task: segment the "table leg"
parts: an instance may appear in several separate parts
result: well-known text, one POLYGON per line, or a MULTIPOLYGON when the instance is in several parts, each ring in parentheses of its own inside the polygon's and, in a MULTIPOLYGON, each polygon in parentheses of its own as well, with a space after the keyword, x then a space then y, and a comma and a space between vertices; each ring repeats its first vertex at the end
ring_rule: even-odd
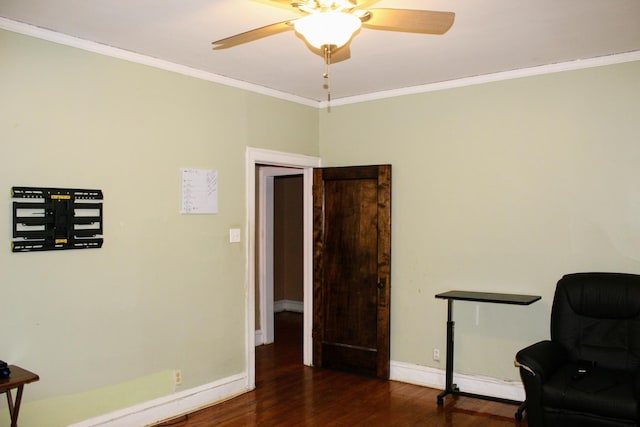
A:
POLYGON ((17 392, 16 397, 14 402, 12 395, 11 390, 6 391, 9 413, 11 421, 11 427, 17 427, 17 424, 19 412, 22 396, 24 385, 17 386, 17 392))
POLYGON ((24 385, 20 385, 17 390, 16 397, 14 404, 14 409, 12 419, 12 426, 10 427, 17 427, 17 424, 18 418, 21 402, 23 391, 24 385))
POLYGON ((12 395, 11 390, 7 390, 6 393, 7 400, 8 404, 9 413, 12 424, 13 426, 13 419, 14 407, 12 395))
POLYGON ((443 405, 445 396, 458 391, 457 386, 453 382, 454 358, 454 329, 455 323, 453 320, 453 300, 448 298, 447 331, 446 367, 445 390, 437 396, 437 401, 438 405, 443 405))

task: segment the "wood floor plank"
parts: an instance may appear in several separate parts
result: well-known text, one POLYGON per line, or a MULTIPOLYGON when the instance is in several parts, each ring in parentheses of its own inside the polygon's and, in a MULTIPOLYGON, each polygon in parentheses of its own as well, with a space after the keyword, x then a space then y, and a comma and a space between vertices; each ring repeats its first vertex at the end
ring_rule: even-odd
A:
POLYGON ((256 389, 248 393, 199 411, 158 424, 154 427, 187 427, 294 426, 363 426, 367 427, 386 426, 469 427, 526 427, 528 422, 515 420, 514 416, 517 406, 458 396, 447 396, 443 408, 435 404, 439 390, 393 381, 387 381, 330 370, 302 366, 302 315, 293 313, 276 314, 276 343, 256 348, 256 389))

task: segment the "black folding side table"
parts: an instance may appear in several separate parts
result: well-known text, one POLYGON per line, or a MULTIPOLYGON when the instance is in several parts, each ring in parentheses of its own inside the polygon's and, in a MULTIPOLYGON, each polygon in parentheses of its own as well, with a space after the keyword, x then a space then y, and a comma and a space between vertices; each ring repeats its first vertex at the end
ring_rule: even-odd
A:
POLYGON ((448 303, 447 328, 446 371, 445 390, 437 396, 437 401, 438 405, 443 405, 445 396, 450 394, 482 399, 505 403, 519 405, 518 409, 515 415, 516 419, 520 420, 526 405, 526 401, 524 402, 496 397, 459 391, 461 390, 453 382, 454 348, 454 336, 453 305, 454 300, 517 305, 529 305, 541 299, 541 296, 532 295, 510 294, 453 290, 447 292, 436 294, 435 298, 446 299, 448 303))

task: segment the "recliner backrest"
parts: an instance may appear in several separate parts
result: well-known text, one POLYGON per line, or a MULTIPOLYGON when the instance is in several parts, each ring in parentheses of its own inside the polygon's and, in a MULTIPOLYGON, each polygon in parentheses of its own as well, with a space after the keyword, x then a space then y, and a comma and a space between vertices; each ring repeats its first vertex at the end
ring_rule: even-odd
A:
POLYGON ((587 360, 608 368, 635 371, 640 365, 640 275, 617 273, 577 273, 564 276, 557 284, 551 315, 551 339, 562 344, 566 349, 573 360, 587 360))

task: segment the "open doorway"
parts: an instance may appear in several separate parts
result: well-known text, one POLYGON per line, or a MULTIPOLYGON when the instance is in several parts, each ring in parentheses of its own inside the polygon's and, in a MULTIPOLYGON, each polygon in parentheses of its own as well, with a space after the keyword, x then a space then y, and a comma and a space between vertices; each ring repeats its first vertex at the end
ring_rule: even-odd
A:
POLYGON ((312 345, 312 329, 313 303, 312 296, 313 266, 313 202, 312 198, 313 176, 313 168, 320 166, 320 159, 316 157, 254 148, 248 147, 246 153, 246 195, 247 213, 246 222, 247 226, 246 265, 246 302, 245 309, 246 319, 245 326, 246 338, 245 345, 247 384, 247 390, 255 389, 255 379, 256 305, 260 303, 256 298, 256 284, 258 272, 256 262, 256 256, 261 235, 257 232, 256 213, 259 195, 258 186, 258 165, 265 165, 277 167, 296 168, 302 172, 303 178, 303 284, 304 301, 303 328, 303 364, 311 366, 313 354, 312 345))
POLYGON ((256 301, 256 345, 274 343, 275 337, 274 314, 281 312, 304 313, 304 260, 303 256, 304 246, 303 178, 302 169, 257 165, 258 191, 256 218, 258 241, 256 259, 256 301))

